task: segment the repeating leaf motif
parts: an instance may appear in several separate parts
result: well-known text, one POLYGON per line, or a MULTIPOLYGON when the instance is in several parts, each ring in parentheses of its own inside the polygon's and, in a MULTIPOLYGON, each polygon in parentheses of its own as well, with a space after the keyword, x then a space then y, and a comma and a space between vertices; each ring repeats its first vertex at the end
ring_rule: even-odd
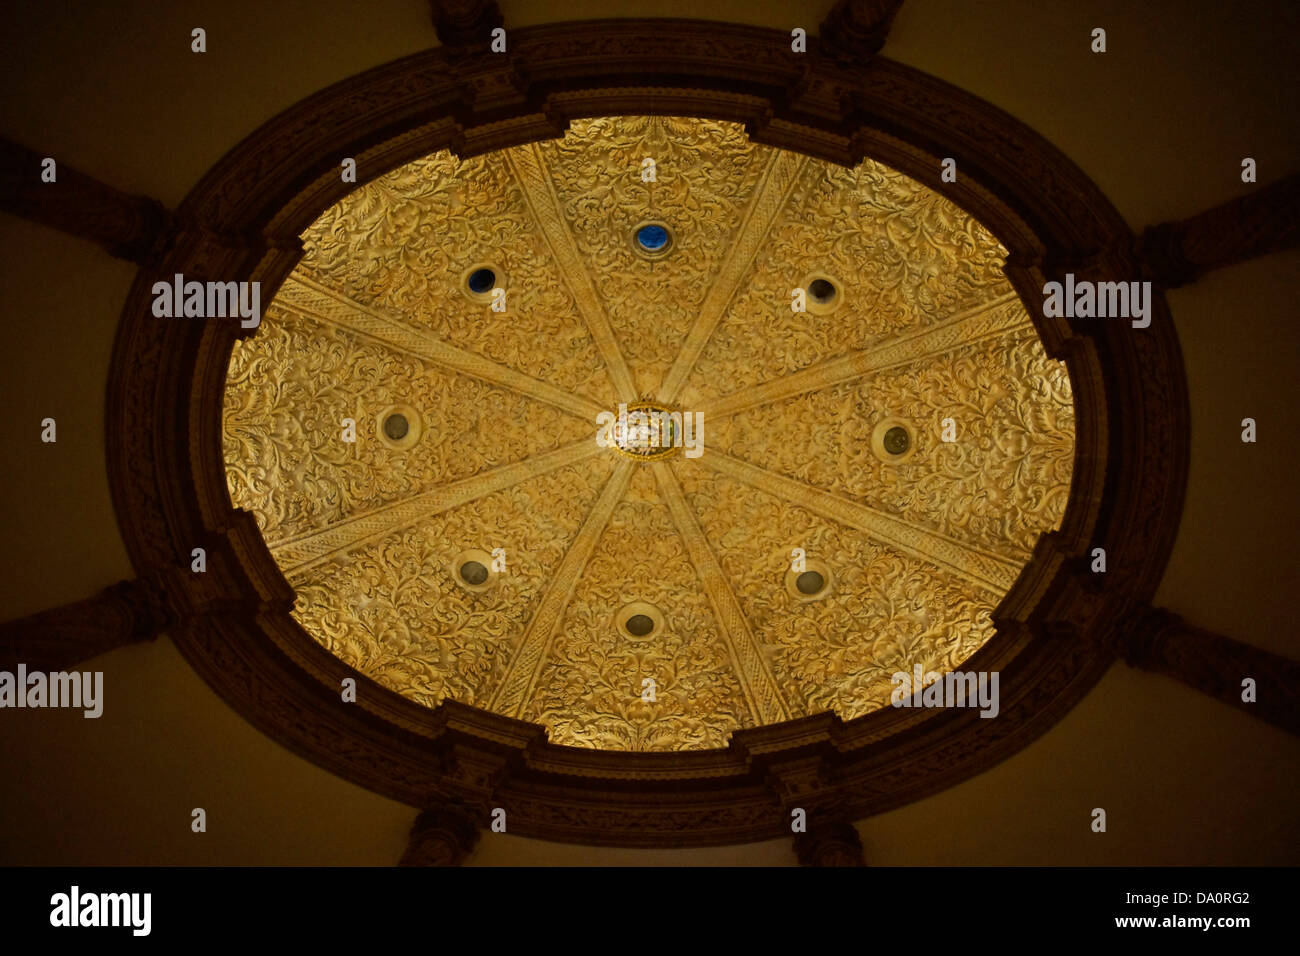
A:
POLYGON ((323 564, 297 585, 296 619, 330 652, 369 677, 430 708, 447 698, 486 707, 545 585, 558 564, 609 473, 613 462, 606 458, 591 458, 553 474, 540 476, 390 534, 385 540, 323 564), (461 587, 451 578, 456 557, 471 546, 489 552, 503 548, 507 567, 491 590, 475 593, 461 587))
POLYGON ((362 304, 400 315, 409 325, 430 330, 444 341, 573 392, 604 401, 609 382, 594 343, 549 255, 546 243, 503 156, 491 154, 460 161, 445 150, 395 170, 362 187, 323 213, 303 235, 305 254, 298 271, 362 304), (464 294, 464 278, 471 269, 486 262, 503 271, 499 278, 506 293, 506 312, 498 313, 464 294))
MULTIPOLYGON (((650 468, 639 465, 607 521, 582 532, 619 458, 611 448, 565 465, 537 457, 595 434, 595 422, 271 302, 256 335, 234 346, 223 407, 223 451, 232 501, 253 513, 269 543, 311 557, 286 570, 298 594, 294 615, 325 648, 364 675, 428 708, 448 699, 491 707, 536 618, 550 627, 548 594, 562 566, 581 570, 527 681, 533 689, 517 716, 542 723, 557 744, 622 751, 677 751, 724 747, 735 731, 758 723, 749 695, 757 673, 793 716, 831 710, 848 719, 888 706, 894 672, 957 670, 992 636, 996 595, 964 578, 962 562, 930 563, 812 511, 786 487, 779 496, 682 457, 668 467, 685 496, 665 498, 650 468), (464 550, 506 548, 508 569, 487 592, 470 592, 453 579, 452 563, 464 550), (821 600, 799 601, 784 586, 795 546, 831 568, 832 590, 821 600), (411 449, 395 450, 377 439, 377 414, 392 403, 416 407, 427 431, 411 449), (614 614, 631 600, 652 603, 665 614, 664 631, 638 642, 615 626, 614 614), (514 463, 531 463, 475 497, 421 510, 443 489, 514 463), (716 562, 729 599, 695 562, 716 562), (356 419, 357 442, 341 441, 342 418, 356 419), (656 681, 655 701, 640 699, 644 677, 656 681)), ((446 343, 613 410, 618 400, 587 321, 603 311, 639 393, 656 394, 714 288, 735 289, 678 395, 681 409, 888 342, 1006 298, 1005 249, 983 227, 936 191, 869 160, 850 170, 812 159, 773 175, 778 151, 749 143, 741 125, 676 117, 618 117, 575 121, 564 138, 464 160, 442 151, 359 187, 308 227, 299 275, 446 343), (791 313, 789 290, 814 271, 837 278, 845 303, 830 315, 791 313), (485 261, 503 271, 508 312, 495 314, 463 293, 464 273, 485 261), (646 219, 668 222, 676 242, 668 257, 647 260, 632 248, 632 228, 646 219), (656 159, 656 182, 639 177, 643 157, 656 159), (737 236, 765 236, 754 254, 737 236), (756 196, 765 204, 759 232, 754 230, 756 196), (521 181, 525 166, 550 181, 521 181)), ((871 509, 1012 565, 1025 562, 1040 534, 1060 526, 1070 487, 1075 427, 1070 378, 1026 326, 996 336, 934 347, 886 370, 706 421, 704 455, 723 453, 871 509), (873 428, 887 415, 913 424, 914 454, 889 464, 870 451, 873 428), (943 418, 956 421, 957 441, 939 441, 943 418)))
POLYGON ((1047 357, 1031 328, 1026 328, 899 369, 747 411, 713 425, 712 436, 719 449, 825 490, 837 492, 930 530, 1009 556, 1026 559, 1041 534, 1059 527, 1068 497, 1074 454, 1074 414, 1071 388, 1065 365, 1047 357), (912 422, 915 453, 899 464, 883 462, 871 451, 871 436, 877 422, 893 415, 912 422), (953 418, 957 441, 941 440, 944 419, 953 418), (821 422, 836 422, 838 427, 819 427, 821 422))
POLYGON ((752 723, 738 681, 690 559, 649 471, 643 468, 635 474, 625 500, 615 512, 586 567, 552 645, 550 659, 539 675, 537 690, 524 717, 546 724, 555 743, 611 750, 675 750, 724 747, 732 731, 752 723), (661 608, 666 618, 665 630, 648 641, 635 641, 615 627, 614 613, 631 601, 644 601, 661 608), (642 701, 642 680, 654 679, 656 701, 642 701))
POLYGON ((700 401, 773 379, 906 331, 931 325, 1012 291, 1001 269, 1007 252, 983 226, 941 195, 874 161, 866 160, 852 170, 817 161, 809 164, 729 311, 712 336, 697 367, 690 398, 700 401), (843 304, 830 315, 791 312, 791 292, 811 273, 826 273, 839 283, 843 304))
POLYGON ((264 317, 257 335, 236 344, 228 372, 223 411, 223 443, 228 487, 234 504, 252 512, 270 543, 323 528, 381 505, 593 435, 594 427, 543 404, 465 376, 432 368, 422 361, 273 306, 264 317), (419 443, 407 450, 393 449, 378 441, 376 416, 397 402, 415 407, 426 423, 419 443), (343 441, 343 419, 355 421, 356 442, 343 441))
POLYGON ((832 710, 848 720, 889 704, 892 674, 920 664, 926 672, 958 669, 993 633, 990 600, 939 569, 870 540, 862 532, 836 524, 764 492, 715 473, 697 463, 684 461, 674 466, 698 519, 715 546, 719 559, 788 699, 802 702, 808 713, 832 710), (834 578, 829 595, 816 601, 799 601, 783 585, 795 547, 828 565, 834 578), (738 513, 747 516, 743 525, 734 521, 738 513))
POLYGON ((575 122, 565 138, 541 145, 574 240, 585 258, 640 394, 650 395, 668 371, 728 251, 728 242, 742 221, 746 203, 773 151, 750 143, 740 124, 668 117, 616 117, 575 122), (674 247, 670 260, 651 260, 638 255, 632 243, 635 226, 647 220, 662 220, 672 230, 674 247), (643 158, 656 160, 656 182, 643 182, 640 173, 643 158))

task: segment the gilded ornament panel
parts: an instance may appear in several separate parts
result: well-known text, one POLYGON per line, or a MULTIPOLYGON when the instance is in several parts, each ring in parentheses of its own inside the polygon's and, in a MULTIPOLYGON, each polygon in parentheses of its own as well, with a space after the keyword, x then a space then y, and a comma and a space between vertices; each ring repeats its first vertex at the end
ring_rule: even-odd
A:
POLYGON ((623 502, 615 511, 582 575, 523 717, 546 725, 554 743, 611 750, 678 750, 725 747, 731 732, 754 723, 711 610, 699 586, 694 568, 648 467, 638 466, 623 502), (655 604, 665 615, 666 627, 647 641, 634 640, 614 628, 613 618, 620 608, 633 601, 655 604), (642 701, 644 678, 655 680, 655 701, 642 701))
POLYGON ((1041 533, 1058 528, 1068 497, 1074 454, 1074 408, 1065 364, 1048 358, 1030 326, 914 364, 747 411, 711 424, 711 439, 717 448, 761 466, 864 503, 933 531, 1016 559, 1027 559, 1041 533), (879 420, 896 416, 911 423, 915 451, 898 464, 882 461, 872 450, 872 432, 879 420), (944 418, 953 418, 956 441, 942 442, 944 418))
POLYGON ((610 459, 595 457, 548 475, 542 475, 402 529, 382 540, 312 569, 295 582, 298 598, 293 616, 332 654, 378 682, 430 708, 447 698, 484 707, 518 644, 540 594, 570 544, 612 467, 610 459), (456 558, 470 546, 489 552, 501 547, 505 565, 490 589, 475 594, 456 583, 451 574, 456 558))
POLYGON ((874 542, 861 532, 826 520, 794 504, 684 460, 672 465, 703 527, 787 698, 804 704, 809 714, 831 709, 847 720, 890 704, 891 674, 920 664, 925 671, 944 672, 958 667, 992 636, 992 602, 984 594, 939 569, 874 542), (795 547, 804 549, 806 558, 824 562, 834 575, 828 595, 818 600, 802 601, 791 595, 784 584, 795 547))
POLYGON ((640 396, 650 395, 666 375, 712 283, 729 280, 716 274, 745 215, 747 203, 775 151, 750 143, 740 124, 671 117, 616 117, 575 121, 564 139, 538 144, 569 229, 605 307, 640 396), (666 222, 673 234, 672 251, 662 259, 649 259, 634 251, 633 228, 650 219, 666 222), (643 182, 640 171, 647 156, 655 161, 655 182, 643 182))
POLYGON ((610 387, 595 345, 547 251, 546 243, 504 155, 492 154, 462 160, 442 151, 393 171, 357 189, 324 213, 303 235, 305 255, 297 269, 304 275, 361 303, 400 314, 410 324, 426 328, 445 341, 562 388, 603 401, 610 387), (487 262, 503 272, 507 311, 498 313, 463 293, 465 277, 471 269, 487 262))
POLYGON ((691 400, 711 398, 788 374, 855 349, 866 348, 896 334, 934 324, 1012 291, 1001 270, 1006 251, 982 225, 935 191, 869 159, 852 170, 821 161, 809 161, 786 208, 701 357, 688 394, 691 400), (796 313, 791 310, 791 293, 810 273, 825 273, 838 282, 841 304, 830 314, 796 313))
POLYGON ((392 501, 569 443, 593 433, 587 423, 548 406, 465 376, 448 373, 337 328, 317 323, 271 305, 256 336, 236 343, 229 368, 223 407, 223 449, 228 485, 234 505, 252 512, 270 543, 315 531, 392 501), (412 405, 423 417, 424 431, 415 446, 401 451, 383 445, 376 434, 377 415, 392 404, 412 405), (355 421, 355 443, 343 441, 343 419, 355 421))

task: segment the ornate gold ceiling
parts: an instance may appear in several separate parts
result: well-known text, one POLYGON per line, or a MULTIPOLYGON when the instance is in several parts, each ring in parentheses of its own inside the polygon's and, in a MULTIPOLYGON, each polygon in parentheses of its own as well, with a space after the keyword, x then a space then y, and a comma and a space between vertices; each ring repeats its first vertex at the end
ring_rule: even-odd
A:
POLYGON ((1039 534, 1058 526, 1066 503, 1074 445, 1073 404, 1064 365, 1048 359, 1001 269, 1006 252, 984 228, 936 192, 870 160, 851 170, 749 142, 739 125, 694 119, 619 117, 575 122, 565 138, 462 160, 440 152, 370 182, 324 213, 304 236, 308 253, 271 304, 256 335, 234 347, 222 420, 228 483, 233 503, 252 512, 297 595, 296 618, 327 650, 380 683, 431 708, 448 698, 546 725, 555 743, 615 750, 722 748, 734 730, 831 709, 848 719, 888 705, 894 671, 955 669, 992 635, 991 613, 1025 564, 1039 534), (639 401, 703 416, 703 454, 639 461, 597 441, 597 415, 639 401), (506 295, 503 313, 466 288, 466 276, 488 264, 506 295), (835 283, 834 301, 792 312, 790 292, 821 276, 835 283), (812 597, 789 585, 795 548, 823 574, 825 590, 812 597), (647 256, 632 237, 644 222, 665 223, 673 237, 667 253, 647 256), (492 570, 481 584, 458 573, 471 558, 492 570), (411 427, 401 439, 383 432, 396 408, 411 427), (889 426, 907 439, 897 455, 880 444, 889 426), (624 623, 636 612, 654 628, 637 636, 624 623), (643 158, 655 159, 655 180, 643 181, 643 158))

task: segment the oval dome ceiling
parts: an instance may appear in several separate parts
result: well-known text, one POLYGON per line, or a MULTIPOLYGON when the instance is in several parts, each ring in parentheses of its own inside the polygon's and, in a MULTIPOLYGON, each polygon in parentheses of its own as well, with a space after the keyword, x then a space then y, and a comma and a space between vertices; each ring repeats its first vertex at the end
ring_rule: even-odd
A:
POLYGON ((1039 535, 1061 524, 1075 447, 1072 397, 1065 364, 1049 359, 1001 268, 1007 253, 985 228, 936 192, 872 160, 851 169, 749 142, 741 125, 697 119, 628 116, 576 121, 564 137, 462 160, 442 151, 364 185, 324 213, 304 234, 306 255, 271 303, 256 335, 234 346, 222 415, 227 482, 234 505, 251 511, 297 596, 295 619, 330 652, 371 679, 429 708, 448 698, 546 726, 554 743, 611 750, 724 748, 732 731, 830 710, 849 720, 890 704, 892 674, 955 670, 993 635, 992 613, 1027 561, 1039 535))

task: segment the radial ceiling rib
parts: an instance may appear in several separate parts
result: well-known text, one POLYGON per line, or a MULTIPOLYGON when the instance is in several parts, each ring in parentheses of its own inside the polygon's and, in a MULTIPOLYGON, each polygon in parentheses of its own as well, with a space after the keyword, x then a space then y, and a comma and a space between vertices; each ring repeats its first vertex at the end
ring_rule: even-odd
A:
POLYGON ((785 699, 750 628, 745 615, 723 571, 687 503, 676 477, 665 462, 657 462, 652 465, 659 487, 677 528, 687 547, 691 560, 715 615, 722 637, 728 648, 734 667, 752 714, 760 725, 787 720, 796 715, 785 699))
MULTIPOLYGON (((544 663, 555 631, 572 597, 579 578, 616 507, 624 497, 634 465, 629 459, 618 463, 585 521, 549 583, 500 684, 493 694, 489 709, 508 716, 520 717, 524 704, 533 698, 533 690, 544 663)), ((599 446, 588 438, 587 443, 594 449, 599 446)))
POLYGON ((787 203, 799 176, 808 163, 807 157, 782 150, 772 150, 760 182, 752 195, 744 218, 725 259, 707 293, 696 320, 689 331, 676 359, 659 389, 659 401, 672 403, 692 371, 696 362, 743 280, 749 273, 753 262, 770 230, 787 203))
POLYGON ((1008 591, 1019 575, 1021 564, 899 519, 861 504, 756 466, 712 449, 698 460, 722 474, 736 479, 841 524, 863 531, 874 539, 909 555, 947 570, 1000 599, 1008 591))
POLYGON ((445 342, 429 332, 413 328, 295 273, 284 282, 274 300, 276 305, 303 314, 312 319, 375 340, 389 347, 439 366, 510 390, 590 421, 602 410, 598 405, 562 389, 445 342))
POLYGON ((866 349, 856 350, 797 372, 743 389, 702 404, 700 410, 706 417, 714 420, 730 416, 754 407, 793 397, 874 373, 940 356, 962 346, 1018 329, 1031 327, 1031 321, 1016 293, 1010 293, 955 316, 940 324, 906 333, 866 349))
POLYGON ((584 459, 602 450, 592 439, 587 438, 516 463, 504 465, 353 517, 318 531, 293 537, 271 545, 272 556, 290 579, 294 578, 337 555, 347 553, 360 546, 377 541, 422 519, 584 459))
POLYGON ((631 402, 638 398, 632 376, 620 349, 611 324, 564 217, 560 201, 539 147, 532 144, 503 152, 545 240, 606 365, 609 376, 620 401, 631 402))

